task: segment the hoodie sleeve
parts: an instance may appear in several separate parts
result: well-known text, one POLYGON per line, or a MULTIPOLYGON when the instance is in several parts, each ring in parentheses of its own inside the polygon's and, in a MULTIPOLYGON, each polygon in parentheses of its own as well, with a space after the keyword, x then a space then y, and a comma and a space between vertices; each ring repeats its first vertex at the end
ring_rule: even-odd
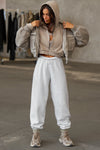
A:
POLYGON ((82 26, 78 25, 80 26, 76 25, 75 25, 73 29, 70 30, 74 33, 73 34, 76 42, 76 47, 81 47, 87 45, 89 40, 89 34, 86 28, 82 26))
POLYGON ((16 44, 17 46, 22 48, 27 49, 30 47, 30 35, 34 27, 30 24, 32 23, 28 23, 27 25, 26 23, 26 26, 19 28, 18 32, 17 30, 16 39, 16 44))

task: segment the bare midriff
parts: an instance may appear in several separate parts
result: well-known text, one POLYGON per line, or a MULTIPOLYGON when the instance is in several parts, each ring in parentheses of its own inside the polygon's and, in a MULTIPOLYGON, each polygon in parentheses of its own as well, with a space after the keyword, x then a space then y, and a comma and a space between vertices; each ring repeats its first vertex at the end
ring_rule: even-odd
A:
POLYGON ((55 57, 53 56, 44 54, 40 54, 41 56, 48 57, 55 57))

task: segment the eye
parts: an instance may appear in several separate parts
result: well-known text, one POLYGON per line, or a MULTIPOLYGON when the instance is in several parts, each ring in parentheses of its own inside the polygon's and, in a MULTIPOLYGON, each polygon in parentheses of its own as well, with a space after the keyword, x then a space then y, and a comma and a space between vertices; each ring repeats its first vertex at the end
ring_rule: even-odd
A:
POLYGON ((43 14, 44 17, 44 15, 49 16, 49 14, 43 14))

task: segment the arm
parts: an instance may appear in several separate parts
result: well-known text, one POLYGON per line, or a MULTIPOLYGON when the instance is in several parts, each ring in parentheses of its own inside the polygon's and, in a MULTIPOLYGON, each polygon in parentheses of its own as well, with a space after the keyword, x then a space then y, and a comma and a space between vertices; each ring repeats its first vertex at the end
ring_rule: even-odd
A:
POLYGON ((74 36, 76 42, 76 46, 81 47, 87 45, 87 44, 89 40, 89 36, 88 32, 85 27, 76 25, 74 25, 68 22, 64 22, 63 24, 64 28, 69 28, 72 32, 74 36))
POLYGON ((73 32, 74 37, 76 41, 76 45, 77 47, 81 47, 87 45, 89 40, 89 36, 88 32, 85 27, 81 26, 73 26, 75 27, 70 30, 73 32))
POLYGON ((26 26, 19 28, 18 32, 17 30, 16 39, 16 44, 18 47, 25 48, 26 49, 30 47, 29 45, 30 43, 30 35, 33 28, 33 25, 32 27, 31 23, 27 24, 26 26))
POLYGON ((26 24, 26 26, 22 27, 17 31, 16 40, 16 44, 17 46, 22 48, 27 49, 30 47, 30 37, 32 30, 35 30, 35 27, 39 27, 39 21, 37 20, 38 21, 34 21, 31 23, 26 24))

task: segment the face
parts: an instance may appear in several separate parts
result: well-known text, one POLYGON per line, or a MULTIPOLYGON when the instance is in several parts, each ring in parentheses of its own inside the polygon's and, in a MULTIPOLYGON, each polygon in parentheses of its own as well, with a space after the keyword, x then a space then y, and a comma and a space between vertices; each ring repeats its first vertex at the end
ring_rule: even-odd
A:
POLYGON ((43 18, 45 23, 47 24, 51 23, 50 22, 49 10, 45 8, 44 10, 43 8, 43 18))

